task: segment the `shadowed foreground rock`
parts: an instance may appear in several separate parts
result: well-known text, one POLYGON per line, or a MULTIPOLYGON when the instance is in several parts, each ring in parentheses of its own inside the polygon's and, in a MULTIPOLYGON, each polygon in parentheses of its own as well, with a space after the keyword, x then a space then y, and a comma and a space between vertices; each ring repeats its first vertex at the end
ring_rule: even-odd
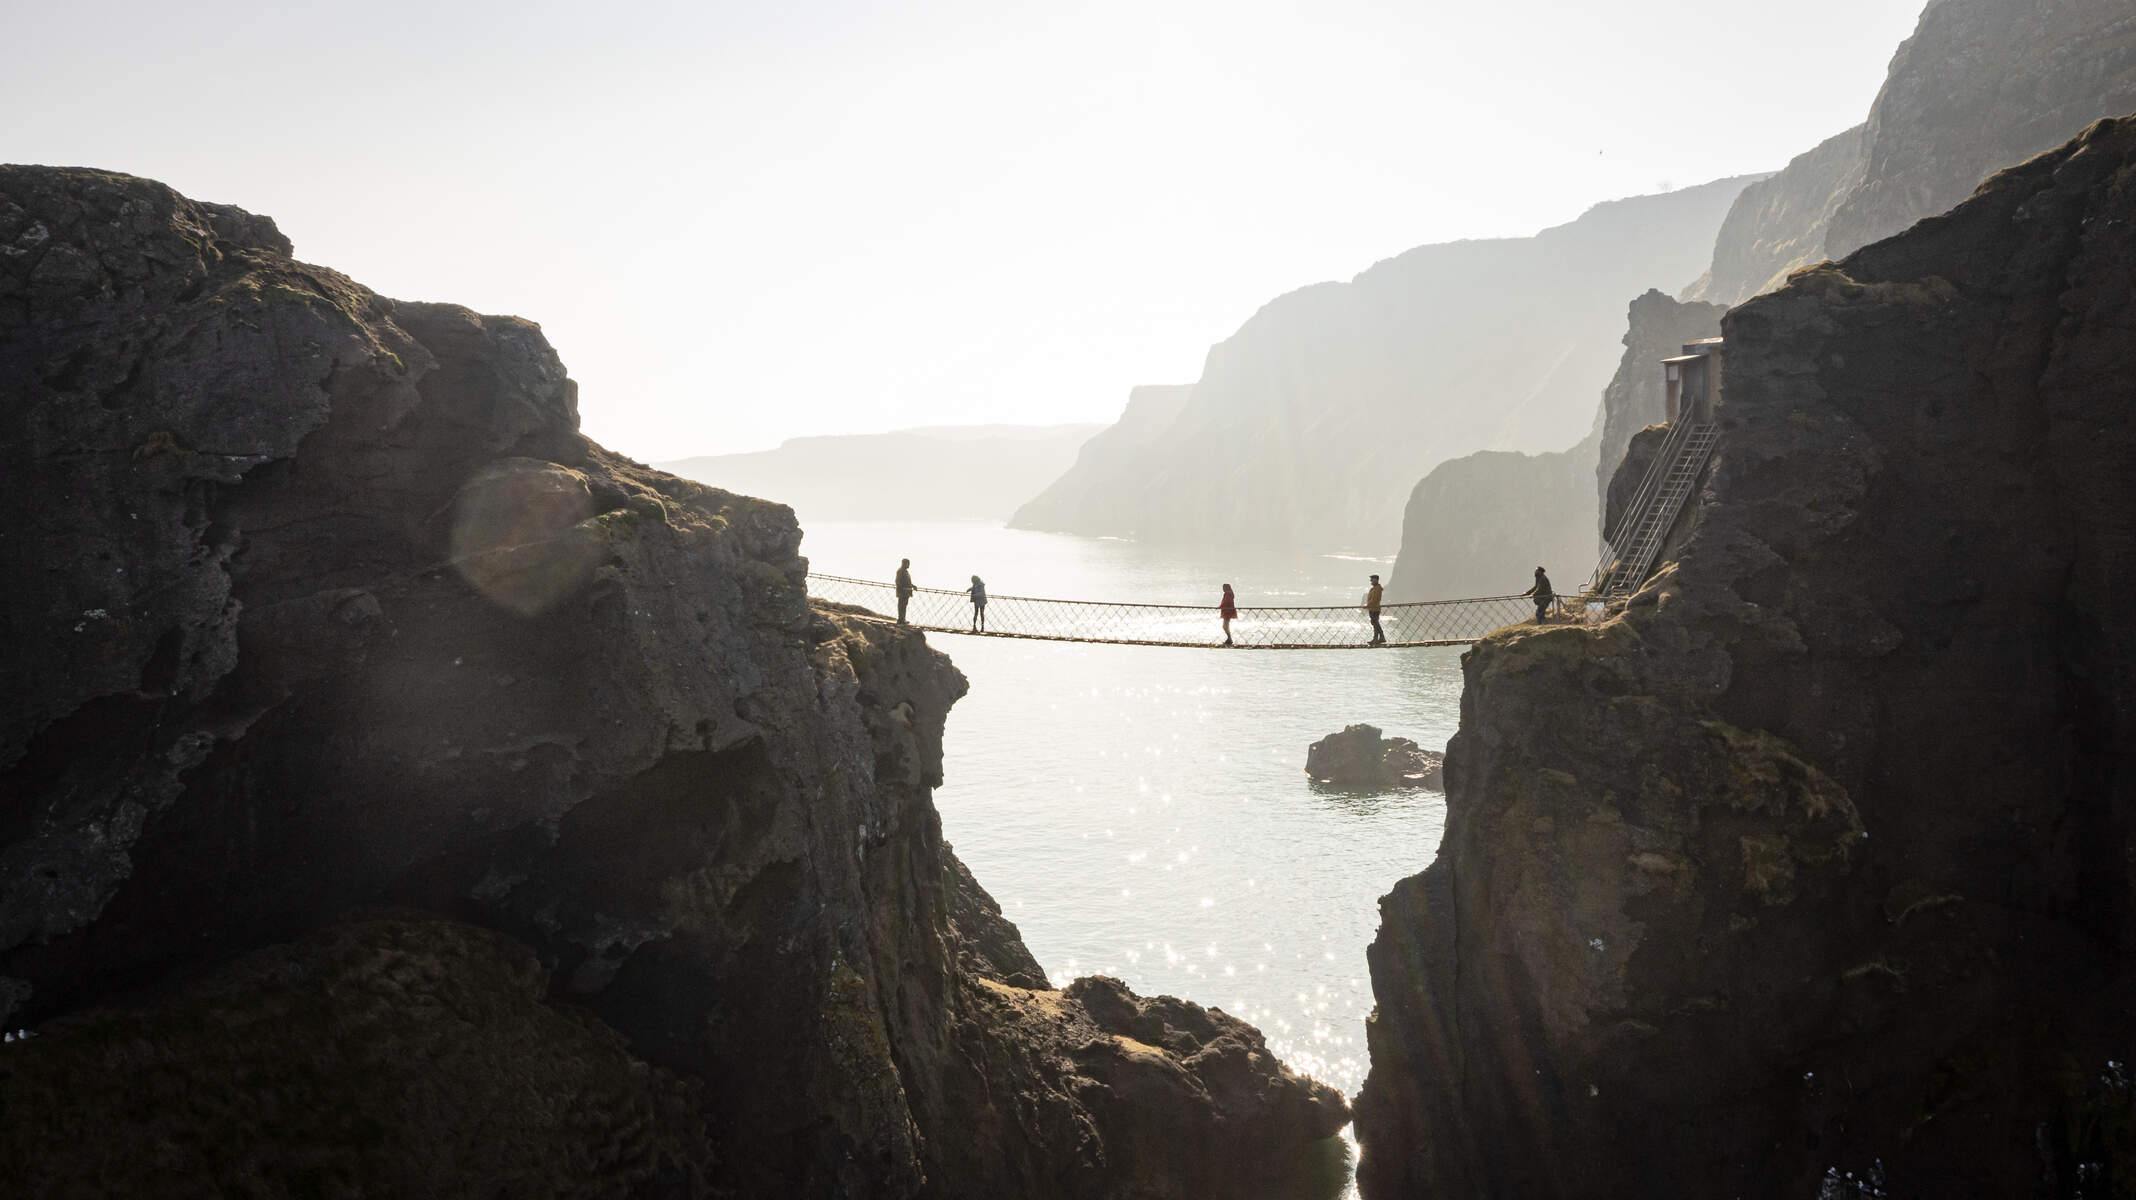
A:
POLYGON ((2136 319, 2136 120, 2117 120, 1987 182, 1967 204, 1735 309, 1723 322, 1729 353, 1719 458, 1668 566, 1603 627, 1512 628, 1467 656, 1461 727, 1449 749, 1447 834, 1438 861, 1387 895, 1370 961, 1378 1007, 1368 1029, 1373 1068, 1358 1107, 1366 1196, 2101 1196, 2136 1189, 2136 1107, 2126 1066, 2136 1045, 2136 694, 2136 319))
POLYGON ((1356 724, 1314 742, 1309 748, 1305 771, 1317 785, 1344 790, 1370 792, 1412 788, 1441 789, 1442 754, 1421 749, 1413 740, 1399 737, 1385 738, 1379 729, 1368 724, 1356 724))
POLYGON ((452 1161, 429 1194, 1186 1197, 1261 1194, 1345 1119, 1339 1095, 1283 1070, 1249 1027, 1183 1004, 1123 999, 1100 985, 1052 993, 1028 950, 942 841, 934 805, 945 716, 966 683, 921 636, 855 610, 809 604, 792 512, 642 468, 577 433, 575 384, 531 322, 379 297, 332 271, 294 261, 272 221, 100 171, 0 167, 0 574, 10 687, 0 690, 0 1021, 48 1027, 0 1062, 5 1159, 70 1182, 179 1157, 202 1192, 407 1194, 422 1165, 452 1161), (1113 1030, 1122 1004, 1161 1014, 1130 1046, 1113 1030), (213 1096, 194 1116, 109 1097, 213 1096), (399 915, 352 927, 350 915, 383 907, 399 915))

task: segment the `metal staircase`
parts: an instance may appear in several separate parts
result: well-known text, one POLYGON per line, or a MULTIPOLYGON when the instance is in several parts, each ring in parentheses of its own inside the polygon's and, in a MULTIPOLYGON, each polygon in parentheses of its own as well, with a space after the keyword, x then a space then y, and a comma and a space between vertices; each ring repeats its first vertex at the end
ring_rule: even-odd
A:
POLYGON ((1678 420, 1673 427, 1616 528, 1608 535, 1609 551, 1597 568, 1589 592, 1602 596, 1620 596, 1636 590, 1647 577, 1662 546, 1713 451, 1719 432, 1713 424, 1678 420))

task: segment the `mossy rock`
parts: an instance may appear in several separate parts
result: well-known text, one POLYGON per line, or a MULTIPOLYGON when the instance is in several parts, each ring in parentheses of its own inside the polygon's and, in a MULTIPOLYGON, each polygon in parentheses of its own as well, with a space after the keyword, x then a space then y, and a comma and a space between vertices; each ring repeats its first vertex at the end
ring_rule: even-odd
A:
POLYGON ((619 1035, 585 1014, 545 1003, 547 975, 527 948, 488 930, 428 919, 381 919, 337 926, 297 943, 262 950, 175 991, 69 1016, 0 1054, 0 1161, 8 1164, 10 1194, 45 1196, 625 1196, 712 1193, 712 1157, 689 1085, 634 1058, 619 1035))

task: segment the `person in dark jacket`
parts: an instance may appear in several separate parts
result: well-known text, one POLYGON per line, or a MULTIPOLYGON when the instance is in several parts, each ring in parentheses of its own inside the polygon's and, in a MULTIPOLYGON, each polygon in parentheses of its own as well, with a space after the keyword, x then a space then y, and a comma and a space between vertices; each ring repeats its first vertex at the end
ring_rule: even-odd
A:
POLYGON ((1373 573, 1370 577, 1370 586, 1364 597, 1364 604, 1373 630, 1372 645, 1385 645, 1386 640, 1381 623, 1381 609, 1383 589, 1378 575, 1373 573))
POLYGON ((1219 606, 1219 613, 1224 633, 1223 646, 1234 646, 1229 624, 1238 616, 1232 584, 1226 583, 1222 585, 1222 593, 1219 606))
POLYGON ((905 624, 909 600, 916 590, 909 570, 910 559, 902 559, 895 576, 895 587, 897 603, 897 619, 899 624, 905 624))
POLYGON ((987 597, 984 584, 980 577, 973 575, 971 579, 971 585, 966 591, 973 605, 972 632, 985 632, 985 612, 987 597))
POLYGON ((1554 592, 1543 567, 1539 566, 1534 571, 1535 582, 1531 588, 1521 594, 1522 598, 1533 596, 1536 607, 1536 622, 1540 624, 1546 621, 1548 612, 1555 599, 1554 592))

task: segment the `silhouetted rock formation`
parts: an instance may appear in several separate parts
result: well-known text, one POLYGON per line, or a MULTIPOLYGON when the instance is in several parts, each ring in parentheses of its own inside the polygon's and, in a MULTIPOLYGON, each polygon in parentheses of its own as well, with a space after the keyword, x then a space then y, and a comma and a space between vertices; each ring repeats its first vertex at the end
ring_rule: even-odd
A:
POLYGON ((1533 456, 1487 450, 1442 463, 1417 484, 1405 509, 1403 542, 1389 576, 1389 602, 1516 594, 1531 583, 1533 567, 1544 564, 1557 579, 1584 580, 1599 554, 1592 476, 1599 431, 1570 450, 1533 456))
POLYGON ((2136 1176, 2136 1111, 2125 1067, 2136 1007, 2136 633, 2124 611, 2136 569, 2136 119, 2099 124, 2066 147, 1992 178, 1969 203, 1730 312, 1720 455, 1670 565, 1603 627, 1513 628, 1466 657, 1462 724, 1448 751, 1448 826, 1439 860, 1389 894, 1370 960, 1379 1007, 1369 1029, 1373 1068, 1358 1108, 1366 1196, 1811 1196, 1828 1170, 1883 1173, 1889 1195, 2093 1195, 2125 1190, 2136 1176))
POLYGON ((1320 283, 1275 299, 1208 355, 1200 380, 1160 436, 1090 443, 1074 468, 1012 524, 1162 542, 1382 553, 1399 543, 1402 505, 1422 471, 1448 458, 1482 449, 1534 452, 1563 448, 1590 426, 1596 389, 1615 362, 1608 340, 1620 325, 1624 296, 1694 275, 1705 262, 1719 222, 1746 179, 1729 179, 1673 193, 1600 204, 1574 222, 1527 237, 1423 246, 1378 264, 1347 283, 1320 283))
POLYGON ((1032 480, 1056 478, 1072 464, 1084 442, 1107 427, 1096 425, 1014 426, 1014 425, 924 427, 877 434, 792 438, 774 450, 693 458, 655 464, 655 468, 739 494, 780 497, 802 521, 987 519, 1004 521, 1029 494, 1032 480))
POLYGON ((1965 200, 1985 176, 2059 145, 2094 120, 2136 109, 2136 16, 2125 0, 1936 0, 1925 8, 1914 35, 1899 47, 1866 122, 1800 156, 1778 175, 1745 189, 1723 225, 1709 272, 1685 297, 1732 305, 1779 284, 1792 269, 1845 255, 1965 200))
POLYGON ((577 433, 575 384, 531 322, 379 297, 332 271, 296 262, 271 221, 101 171, 4 167, 0 182, 0 510, 6 511, 0 632, 12 664, 0 719, 0 1021, 50 1024, 0 1063, 1 1159, 74 1183, 166 1162, 198 1189, 270 1194, 425 1191, 482 1175, 482 1193, 911 1196, 1249 1195, 1344 1119, 1339 1095, 1281 1069, 1249 1026, 1178 1002, 1123 999, 1107 986, 1050 993, 1014 931, 942 844, 934 805, 944 720, 965 681, 920 635, 855 610, 810 605, 791 511, 667 476, 609 454, 577 433), (412 911, 381 924, 339 924, 372 905, 412 911), (215 1099, 197 1115, 161 1111, 178 1094, 215 1099), (1122 1005, 1149 1010, 1133 1037, 1115 1031, 1122 1005))
POLYGON ((1315 742, 1309 747, 1305 771, 1316 784, 1344 790, 1371 792, 1411 788, 1441 788, 1442 754, 1421 749, 1412 739, 1383 737, 1381 730, 1368 724, 1355 724, 1315 742))

